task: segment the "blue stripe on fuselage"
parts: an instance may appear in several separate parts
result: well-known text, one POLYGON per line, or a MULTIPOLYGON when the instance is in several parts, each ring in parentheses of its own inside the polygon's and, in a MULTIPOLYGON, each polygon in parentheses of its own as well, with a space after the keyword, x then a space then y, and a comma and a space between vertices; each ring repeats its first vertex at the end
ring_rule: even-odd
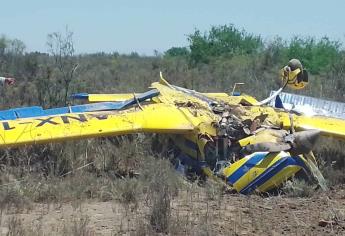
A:
POLYGON ((227 180, 230 184, 234 184, 236 182, 252 168, 257 165, 260 161, 264 159, 268 153, 266 152, 262 153, 256 153, 251 157, 240 167, 232 174, 227 178, 227 180))
POLYGON ((281 159, 275 163, 267 169, 253 181, 240 191, 240 193, 245 194, 247 194, 251 192, 263 184, 270 179, 276 174, 278 173, 286 167, 291 165, 300 166, 305 169, 306 167, 304 162, 298 157, 296 157, 286 156, 281 159))
POLYGON ((181 153, 178 156, 182 164, 187 166, 192 167, 192 169, 198 173, 201 173, 201 170, 204 168, 208 167, 207 163, 204 161, 195 160, 195 159, 185 154, 181 153))
POLYGON ((198 145, 194 142, 188 139, 185 139, 185 145, 189 148, 195 151, 198 151, 198 145))

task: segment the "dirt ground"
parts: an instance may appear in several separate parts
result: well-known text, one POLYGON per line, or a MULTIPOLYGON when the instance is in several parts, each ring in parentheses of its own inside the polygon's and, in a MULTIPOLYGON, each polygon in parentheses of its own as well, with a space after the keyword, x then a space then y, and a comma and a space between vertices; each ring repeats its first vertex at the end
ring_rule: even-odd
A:
MULTIPOLYGON (((215 193, 190 190, 182 191, 172 201, 169 231, 171 235, 345 235, 345 185, 327 192, 319 193, 309 198, 296 198, 281 196, 264 197, 255 195, 247 196, 235 194, 226 194, 222 195, 215 193)), ((151 235, 155 231, 148 230, 149 218, 148 204, 143 198, 137 206, 132 204, 124 205, 116 201, 104 202, 91 201, 87 202, 72 201, 61 204, 33 204, 27 209, 6 209, 1 212, 0 235, 21 235, 147 235, 151 235)))

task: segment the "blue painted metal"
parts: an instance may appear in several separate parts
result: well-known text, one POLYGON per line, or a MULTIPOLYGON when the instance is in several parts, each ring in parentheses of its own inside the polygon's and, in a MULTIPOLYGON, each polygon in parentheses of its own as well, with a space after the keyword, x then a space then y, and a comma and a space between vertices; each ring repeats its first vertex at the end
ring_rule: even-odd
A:
POLYGON ((44 110, 45 115, 48 116, 58 115, 63 114, 70 113, 70 111, 69 107, 62 107, 58 108, 53 108, 44 110))
POLYGON ((0 119, 3 120, 12 120, 17 119, 17 117, 14 111, 12 110, 3 110, 5 111, 0 111, 0 119))
POLYGON ((299 166, 306 170, 307 170, 305 164, 302 159, 297 156, 297 157, 286 156, 272 165, 248 185, 239 192, 243 194, 248 194, 255 190, 255 189, 263 184, 267 181, 286 167, 293 165, 295 166, 299 166))
POLYGON ((234 184, 236 182, 252 168, 258 164, 256 163, 258 163, 264 159, 268 153, 269 152, 265 152, 263 153, 256 153, 252 154, 253 156, 249 158, 246 162, 242 164, 242 166, 237 169, 234 173, 229 176, 228 176, 227 180, 230 184, 234 184))
POLYGON ((76 94, 72 94, 70 97, 73 99, 83 99, 87 100, 89 96, 89 94, 87 93, 78 93, 76 94))
POLYGON ((281 108, 284 109, 283 103, 279 95, 277 95, 275 99, 275 105, 273 105, 277 108, 281 108))
POLYGON ((191 167, 191 171, 195 171, 196 173, 201 174, 202 173, 202 169, 208 167, 208 163, 207 165, 206 161, 202 161, 196 160, 189 156, 183 153, 181 153, 177 156, 181 162, 181 164, 191 167))
POLYGON ((17 108, 6 110, 0 111, 0 120, 14 120, 20 118, 38 117, 45 116, 59 115, 69 113, 78 113, 98 111, 102 111, 119 110, 127 108, 137 103, 137 102, 141 102, 159 95, 159 92, 156 88, 147 92, 143 93, 139 95, 135 98, 124 101, 118 102, 103 102, 90 104, 70 106, 71 107, 65 107, 55 108, 43 110, 42 107, 36 106, 31 107, 17 108))
POLYGON ((44 113, 42 107, 37 106, 33 106, 31 107, 17 108, 6 110, 0 111, 0 119, 3 120, 11 120, 19 118, 25 118, 35 116, 40 116, 44 115, 44 113))
POLYGON ((196 151, 198 151, 198 145, 194 142, 188 139, 185 139, 185 145, 191 149, 192 149, 196 151))
POLYGON ((37 106, 34 106, 30 107, 18 108, 10 109, 15 112, 16 116, 19 117, 24 118, 34 116, 39 116, 43 114, 43 110, 42 107, 37 106))

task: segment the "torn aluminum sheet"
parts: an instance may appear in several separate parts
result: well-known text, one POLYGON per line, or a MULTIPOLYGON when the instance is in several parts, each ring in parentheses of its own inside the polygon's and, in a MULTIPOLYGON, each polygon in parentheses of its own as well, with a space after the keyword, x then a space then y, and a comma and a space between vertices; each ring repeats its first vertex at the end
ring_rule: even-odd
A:
MULTIPOLYGON (((302 95, 299 95, 283 92, 279 96, 285 109, 294 111, 302 114, 311 116, 318 115, 326 116, 331 117, 345 119, 345 103, 316 98, 302 95)), ((275 100, 272 100, 269 105, 275 107, 275 100)), ((271 91, 271 95, 275 93, 275 91, 271 91)))

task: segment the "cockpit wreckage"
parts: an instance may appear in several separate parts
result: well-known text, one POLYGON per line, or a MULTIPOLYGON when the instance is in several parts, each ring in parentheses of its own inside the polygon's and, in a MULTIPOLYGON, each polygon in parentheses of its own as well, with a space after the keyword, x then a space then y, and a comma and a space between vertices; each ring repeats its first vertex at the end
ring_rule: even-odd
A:
POLYGON ((345 119, 317 115, 309 116, 285 109, 279 95, 286 86, 297 89, 303 88, 308 82, 307 73, 298 60, 293 59, 282 70, 282 87, 268 98, 260 102, 248 95, 217 93, 202 93, 169 84, 161 75, 160 81, 153 83, 149 91, 139 94, 74 94, 73 98, 88 101, 88 104, 42 110, 39 106, 12 109, 0 111, 0 147, 7 147, 95 137, 103 137, 137 133, 159 133, 168 135, 178 150, 176 156, 185 171, 191 171, 220 181, 239 193, 248 194, 254 191, 265 192, 277 187, 301 170, 323 182, 323 178, 317 166, 312 150, 319 135, 345 139, 345 119), (275 101, 273 106, 266 105, 275 101))

